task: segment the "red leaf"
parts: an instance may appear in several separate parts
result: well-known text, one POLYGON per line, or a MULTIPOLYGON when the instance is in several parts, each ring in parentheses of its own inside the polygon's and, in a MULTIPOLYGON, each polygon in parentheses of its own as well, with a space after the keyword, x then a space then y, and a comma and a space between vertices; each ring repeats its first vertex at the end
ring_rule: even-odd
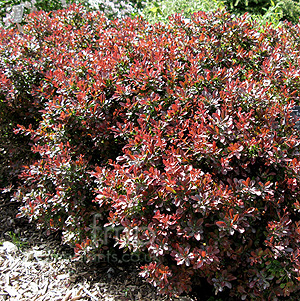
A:
POLYGON ((218 227, 223 228, 227 227, 227 224, 225 222, 221 221, 217 221, 216 224, 218 227))
POLYGON ((74 245, 79 249, 82 249, 82 246, 79 244, 74 245))
POLYGON ((177 193, 176 192, 172 187, 166 186, 166 190, 173 193, 177 193))

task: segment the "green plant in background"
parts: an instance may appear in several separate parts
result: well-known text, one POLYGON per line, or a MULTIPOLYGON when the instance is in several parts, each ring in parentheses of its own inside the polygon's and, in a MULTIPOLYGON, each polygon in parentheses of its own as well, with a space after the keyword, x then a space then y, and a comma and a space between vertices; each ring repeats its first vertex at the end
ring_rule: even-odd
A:
POLYGON ((287 20, 293 23, 297 23, 300 16, 300 0, 229 0, 201 0, 199 1, 195 0, 191 1, 185 0, 159 0, 154 2, 149 0, 146 4, 143 13, 144 17, 151 23, 160 22, 167 22, 170 15, 177 13, 181 13, 188 19, 192 13, 199 11, 213 11, 219 9, 224 9, 238 16, 249 13, 251 18, 261 25, 268 23, 272 23, 274 27, 279 26, 281 21, 287 20))
POLYGON ((182 13, 186 17, 190 17, 191 14, 198 11, 213 11, 219 8, 224 8, 224 4, 223 1, 217 0, 191 0, 193 1, 185 0, 162 0, 160 1, 148 1, 145 6, 143 13, 144 17, 150 22, 154 23, 157 22, 167 22, 170 15, 178 13, 182 13))
POLYGON ((52 0, 35 0, 34 6, 38 9, 37 10, 51 11, 61 9, 69 3, 72 1, 52 0))
POLYGON ((257 15, 263 15, 270 6, 273 6, 277 4, 277 2, 283 2, 280 0, 276 0, 272 1, 266 0, 224 0, 224 3, 227 9, 231 12, 233 12, 238 14, 242 14, 246 12, 257 15), (273 4, 271 3, 274 2, 273 4))
POLYGON ((253 14, 258 20, 267 21, 276 24, 280 21, 287 20, 297 24, 300 16, 300 5, 299 0, 236 0, 223 0, 227 10, 238 15, 242 15, 246 12, 253 14))
POLYGON ((283 17, 283 11, 281 6, 280 3, 275 3, 275 2, 271 0, 271 6, 267 9, 264 15, 258 16, 256 18, 263 22, 260 23, 270 22, 275 25, 278 25, 280 21, 283 17))
POLYGON ((278 4, 281 9, 282 9, 283 14, 282 18, 292 22, 296 24, 299 20, 300 14, 300 1, 286 0, 282 1, 278 1, 278 4))

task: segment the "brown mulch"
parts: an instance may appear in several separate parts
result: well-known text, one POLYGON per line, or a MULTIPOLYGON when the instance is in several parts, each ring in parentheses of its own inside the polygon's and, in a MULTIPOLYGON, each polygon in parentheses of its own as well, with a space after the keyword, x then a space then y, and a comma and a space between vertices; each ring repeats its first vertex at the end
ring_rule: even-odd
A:
POLYGON ((106 263, 86 263, 72 260, 73 251, 70 247, 61 244, 59 232, 47 236, 46 231, 40 230, 23 218, 16 218, 19 204, 10 201, 9 195, 1 194, 0 199, 0 301, 5 300, 40 300, 64 300, 116 300, 120 301, 131 300, 151 300, 164 301, 171 300, 192 301, 197 299, 188 296, 175 298, 163 297, 157 294, 155 289, 138 276, 138 267, 134 265, 117 264, 113 266, 106 263))

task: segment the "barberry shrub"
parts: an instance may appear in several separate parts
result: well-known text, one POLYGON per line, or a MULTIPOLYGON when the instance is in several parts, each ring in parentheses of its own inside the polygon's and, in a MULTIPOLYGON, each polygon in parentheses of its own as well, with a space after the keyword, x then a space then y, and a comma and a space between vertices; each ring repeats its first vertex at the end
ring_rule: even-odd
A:
MULTIPOLYGON (((24 203, 20 213, 51 229, 63 230, 64 240, 74 245, 78 254, 90 254, 103 251, 107 242, 107 229, 119 227, 123 232, 115 238, 118 246, 132 252, 145 252, 151 260, 142 266, 141 275, 165 294, 179 294, 190 291, 196 283, 208 283, 215 292, 232 300, 245 299, 275 300, 281 297, 297 298, 300 287, 300 220, 299 135, 292 112, 294 106, 299 105, 299 25, 286 24, 276 29, 268 25, 263 28, 245 16, 236 18, 223 11, 212 13, 196 12, 188 22, 179 15, 174 15, 168 24, 150 24, 140 18, 109 21, 98 12, 86 12, 81 6, 73 6, 68 9, 50 14, 40 12, 30 16, 22 36, 13 31, 1 31, 3 37, 15 36, 11 43, 1 43, 1 57, 11 51, 18 59, 18 79, 26 78, 29 84, 38 75, 38 80, 32 84, 22 85, 23 95, 30 95, 30 103, 16 97, 24 111, 36 116, 32 126, 28 125, 21 114, 16 131, 31 136, 32 150, 38 158, 27 166, 21 176, 23 183, 15 197, 24 203)), ((7 57, 1 65, 1 101, 7 105, 18 88, 6 73, 14 66, 7 57)))

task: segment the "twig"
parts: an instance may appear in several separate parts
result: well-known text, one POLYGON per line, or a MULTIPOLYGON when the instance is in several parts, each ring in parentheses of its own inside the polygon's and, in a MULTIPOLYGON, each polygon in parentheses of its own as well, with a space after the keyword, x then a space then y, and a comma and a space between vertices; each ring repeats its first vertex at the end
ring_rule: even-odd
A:
POLYGON ((87 295, 88 295, 94 300, 98 301, 98 298, 97 298, 90 292, 81 284, 79 284, 79 285, 87 295))

